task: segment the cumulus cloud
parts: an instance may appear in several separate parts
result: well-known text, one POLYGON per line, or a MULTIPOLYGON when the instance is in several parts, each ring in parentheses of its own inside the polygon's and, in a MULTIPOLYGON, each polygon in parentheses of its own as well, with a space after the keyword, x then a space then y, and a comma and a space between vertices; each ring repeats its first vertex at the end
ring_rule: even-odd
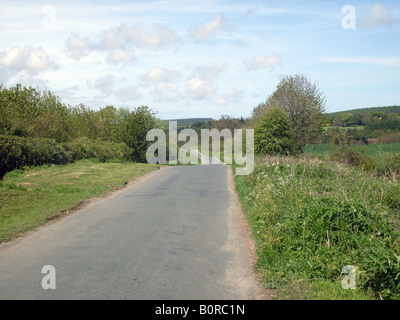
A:
POLYGON ((20 71, 25 71, 31 75, 35 75, 39 73, 56 67, 56 65, 50 58, 48 54, 44 51, 42 47, 36 48, 36 49, 29 45, 22 47, 16 46, 8 50, 0 52, 0 66, 6 68, 7 70, 19 72, 20 71))
POLYGON ((213 98, 213 97, 217 90, 217 88, 215 84, 208 82, 199 78, 193 78, 188 80, 185 93, 185 96, 195 100, 205 100, 213 98))
POLYGON ((98 47, 105 50, 119 48, 133 45, 150 48, 162 48, 170 45, 175 44, 179 41, 179 38, 174 31, 165 26, 159 25, 154 25, 151 31, 135 26, 131 27, 126 24, 122 24, 121 26, 103 31, 98 47))
POLYGON ((221 95, 221 97, 215 102, 219 105, 224 105, 230 102, 235 102, 242 99, 243 95, 243 91, 242 91, 235 89, 230 89, 221 95))
POLYGON ((169 82, 178 78, 179 78, 180 74, 178 71, 167 69, 165 68, 155 67, 150 69, 147 73, 142 75, 141 78, 142 79, 146 81, 155 82, 169 82))
POLYGON ((214 79, 222 73, 227 71, 228 67, 228 65, 224 60, 220 60, 215 63, 211 65, 202 65, 197 68, 195 72, 196 76, 203 79, 208 79, 212 80, 214 79))
POLYGON ((106 58, 106 62, 112 65, 122 64, 125 65, 132 63, 135 59, 135 55, 134 48, 141 47, 155 49, 161 48, 178 43, 180 40, 174 31, 167 27, 159 24, 153 26, 151 30, 147 30, 142 27, 136 26, 129 26, 124 23, 117 27, 105 30, 100 35, 98 41, 91 42, 89 39, 84 39, 74 33, 70 35, 66 42, 67 51, 69 56, 77 60, 93 51, 103 52, 107 54, 106 58))
POLYGON ((279 54, 274 54, 274 55, 267 57, 265 57, 261 55, 256 56, 250 60, 244 62, 245 66, 247 70, 251 71, 268 68, 271 72, 277 67, 282 66, 281 58, 279 54))
POLYGON ((224 60, 220 60, 215 63, 211 65, 202 65, 196 68, 194 72, 187 82, 185 91, 184 96, 195 100, 205 100, 212 99, 215 95, 217 91, 217 87, 214 83, 215 79, 222 73, 227 71, 228 65, 224 60))
POLYGON ((94 87, 98 89, 103 93, 107 95, 113 94, 114 93, 113 86, 115 81, 115 77, 114 76, 109 74, 109 75, 100 76, 100 77, 95 80, 95 82, 94 87))
POLYGON ((366 28, 371 28, 376 26, 381 25, 388 27, 395 25, 399 20, 395 18, 394 17, 391 11, 382 4, 380 3, 375 3, 372 8, 371 12, 369 14, 362 22, 362 26, 366 28))
POLYGON ((201 42, 206 40, 217 33, 228 29, 228 24, 226 19, 223 15, 219 14, 214 18, 216 19, 213 20, 205 23, 199 26, 192 28, 189 32, 193 39, 197 42, 201 42))
POLYGON ((133 50, 126 50, 120 49, 116 48, 118 49, 113 49, 109 51, 106 58, 106 62, 112 65, 116 65, 121 63, 124 65, 126 65, 134 61, 135 58, 133 50))
POLYGON ((70 57, 77 60, 86 55, 91 46, 90 42, 88 39, 84 39, 80 38, 77 34, 72 33, 67 40, 66 44, 68 53, 70 57))
POLYGON ((134 101, 135 100, 141 97, 141 95, 138 91, 136 87, 132 85, 128 85, 121 88, 117 91, 117 94, 120 100, 124 102, 134 101))
POLYGON ((146 73, 140 76, 141 79, 147 82, 151 82, 156 84, 156 87, 154 91, 152 91, 153 96, 155 96, 157 100, 162 101, 172 100, 174 97, 169 94, 177 95, 178 91, 178 86, 175 81, 180 78, 180 72, 174 70, 158 67, 154 67, 150 69, 146 73))

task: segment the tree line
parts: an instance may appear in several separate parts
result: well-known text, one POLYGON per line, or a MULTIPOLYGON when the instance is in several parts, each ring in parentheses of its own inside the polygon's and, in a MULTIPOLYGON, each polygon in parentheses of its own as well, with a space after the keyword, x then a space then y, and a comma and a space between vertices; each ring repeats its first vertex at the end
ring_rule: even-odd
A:
POLYGON ((83 104, 72 106, 64 104, 59 97, 50 91, 40 91, 31 87, 27 88, 19 85, 10 88, 0 87, 0 178, 8 171, 26 166, 37 165, 48 163, 62 164, 86 158, 97 158, 103 162, 112 159, 121 161, 146 162, 145 154, 149 144, 146 140, 146 133, 153 128, 167 129, 165 122, 155 117, 151 109, 146 106, 135 107, 132 111, 127 108, 117 108, 113 106, 106 106, 96 111, 91 109, 83 104))

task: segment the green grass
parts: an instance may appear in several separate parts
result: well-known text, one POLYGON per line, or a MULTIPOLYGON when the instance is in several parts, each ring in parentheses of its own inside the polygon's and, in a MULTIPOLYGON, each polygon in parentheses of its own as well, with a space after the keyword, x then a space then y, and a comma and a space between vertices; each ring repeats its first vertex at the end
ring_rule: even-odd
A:
POLYGON ((344 290, 340 281, 335 282, 323 280, 314 280, 312 281, 296 281, 278 290, 276 298, 278 300, 375 300, 375 298, 370 292, 366 292, 359 288, 344 290))
MULTIPOLYGON (((391 153, 395 153, 400 154, 400 143, 394 143, 392 144, 381 144, 359 145, 351 145, 351 149, 352 148, 356 150, 369 156, 378 161, 382 160, 387 154, 391 153)), ((307 153, 317 155, 326 155, 330 151, 334 150, 334 147, 332 145, 320 144, 316 144, 312 145, 308 145, 304 148, 304 152, 307 153)))
POLYGON ((272 157, 257 157, 254 172, 249 176, 235 176, 236 190, 256 240, 258 257, 257 268, 262 276, 265 287, 278 290, 278 299, 324 299, 337 300, 382 298, 387 299, 400 299, 400 181, 378 177, 354 167, 345 166, 316 158, 272 157), (347 265, 352 265, 357 268, 357 290, 346 290, 341 287, 342 268, 347 265))
POLYGON ((84 200, 96 197, 104 197, 110 192, 120 188, 133 179, 157 169, 158 165, 123 163, 102 163, 85 160, 66 165, 56 165, 37 167, 25 170, 15 170, 6 174, 5 178, 0 181, 0 242, 12 240, 23 233, 33 229, 74 209, 84 200))

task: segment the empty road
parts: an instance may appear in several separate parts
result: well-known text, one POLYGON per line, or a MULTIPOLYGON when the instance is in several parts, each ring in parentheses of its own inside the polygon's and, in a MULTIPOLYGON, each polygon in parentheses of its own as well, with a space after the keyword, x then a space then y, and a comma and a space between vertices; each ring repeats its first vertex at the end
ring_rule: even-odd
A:
POLYGON ((3 244, 0 249, 0 299, 143 299, 147 300, 238 299, 253 299, 260 295, 258 284, 253 273, 252 245, 232 187, 232 175, 228 166, 220 165, 197 165, 199 166, 168 167, 152 173, 137 183, 104 199, 98 200, 81 210, 9 243, 3 244), (54 266, 56 273, 56 289, 42 289, 42 279, 47 275, 40 272, 45 265, 54 266))

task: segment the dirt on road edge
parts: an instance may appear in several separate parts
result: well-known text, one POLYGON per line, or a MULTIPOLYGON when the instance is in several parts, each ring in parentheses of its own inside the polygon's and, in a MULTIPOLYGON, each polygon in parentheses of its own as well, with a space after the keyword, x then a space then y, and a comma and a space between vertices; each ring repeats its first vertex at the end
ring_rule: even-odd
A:
POLYGON ((229 263, 226 274, 227 280, 231 285, 232 289, 240 291, 240 295, 249 300, 272 300, 274 293, 264 288, 261 282, 261 275, 256 272, 255 265, 257 261, 256 246, 251 230, 246 217, 243 211, 235 189, 234 176, 232 167, 228 165, 228 182, 229 190, 231 195, 230 204, 228 211, 228 221, 229 231, 228 238, 225 245, 225 249, 231 252, 235 252, 234 257, 229 263))

